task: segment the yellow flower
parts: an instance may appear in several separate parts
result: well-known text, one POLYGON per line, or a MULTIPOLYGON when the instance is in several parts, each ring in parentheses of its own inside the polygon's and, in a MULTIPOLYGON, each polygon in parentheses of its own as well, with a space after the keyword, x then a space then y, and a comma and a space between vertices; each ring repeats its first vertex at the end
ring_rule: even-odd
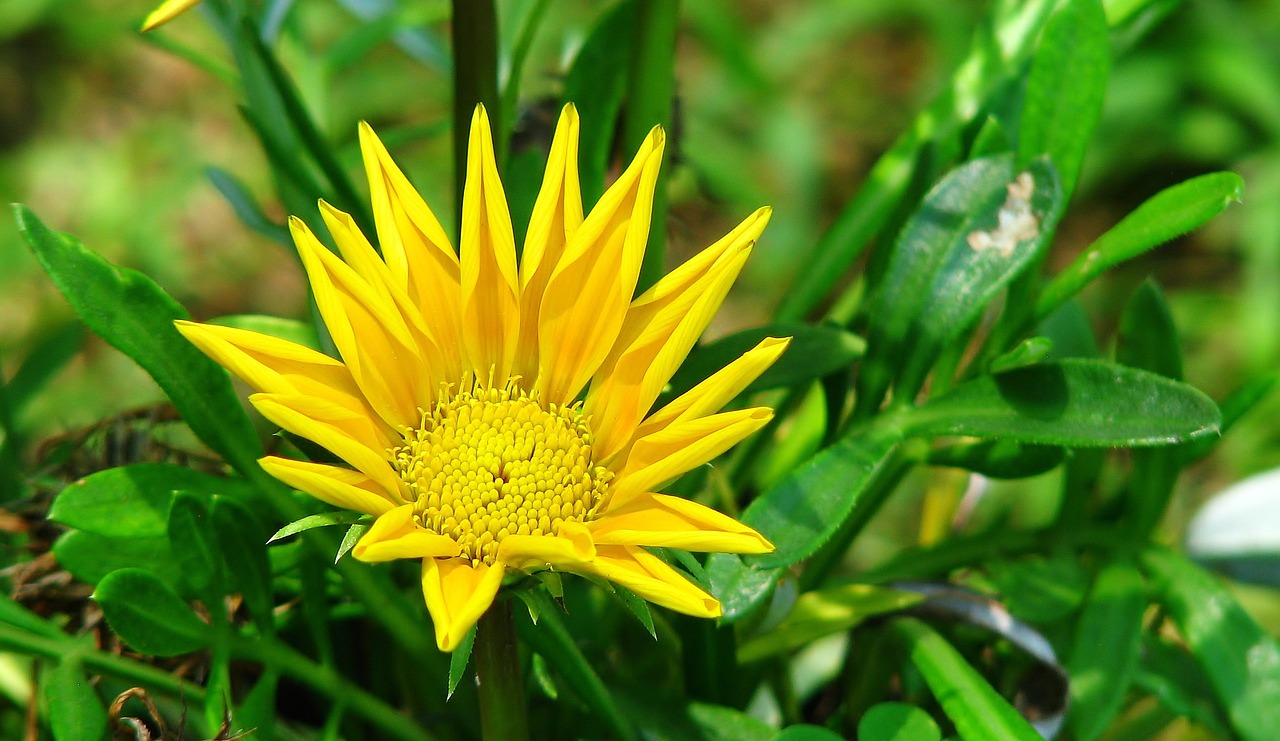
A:
POLYGON ((644 548, 767 553, 773 546, 753 530, 710 508, 658 492, 662 485, 717 456, 765 424, 773 414, 767 407, 716 413, 780 356, 789 340, 770 338, 651 415, 650 409, 721 303, 771 214, 762 209, 634 300, 665 136, 655 127, 630 165, 584 220, 577 171, 578 114, 570 104, 561 116, 519 264, 485 111, 478 107, 471 124, 459 258, 437 220, 366 124, 359 131, 382 257, 346 214, 321 201, 322 215, 343 259, 334 255, 295 217, 290 224, 320 312, 343 362, 275 337, 227 327, 178 322, 186 338, 258 391, 249 399, 268 420, 333 452, 350 468, 269 456, 260 465, 280 480, 332 505, 377 516, 351 553, 366 562, 421 558, 423 591, 441 650, 452 651, 492 603, 505 574, 550 568, 610 580, 657 604, 695 616, 718 617, 720 603, 644 548))
POLYGON ((201 0, 165 0, 162 4, 149 14, 145 20, 141 29, 144 32, 149 31, 171 20, 199 3, 201 0))

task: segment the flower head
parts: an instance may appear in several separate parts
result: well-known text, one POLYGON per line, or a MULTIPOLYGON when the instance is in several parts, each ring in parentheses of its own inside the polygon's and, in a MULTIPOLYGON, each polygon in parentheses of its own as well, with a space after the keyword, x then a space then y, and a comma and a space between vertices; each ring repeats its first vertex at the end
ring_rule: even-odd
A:
POLYGON ((659 493, 662 485, 715 457, 767 423, 773 413, 767 407, 718 412, 783 353, 788 340, 769 338, 686 393, 650 413, 652 406, 719 306, 770 216, 763 208, 633 301, 664 143, 663 131, 655 127, 630 165, 584 219, 577 175, 578 114, 571 105, 563 111, 519 262, 484 109, 472 117, 459 254, 455 253, 440 225, 367 124, 359 129, 381 257, 347 214, 321 201, 322 215, 343 259, 328 251, 296 217, 290 224, 320 312, 342 361, 266 334, 179 321, 183 335, 257 390, 249 399, 262 414, 284 429, 320 444, 347 463, 347 467, 269 456, 260 465, 281 481, 336 506, 377 516, 351 552, 359 560, 421 559, 423 593, 441 650, 452 650, 491 604, 506 574, 551 568, 611 580, 653 602, 690 615, 718 617, 720 603, 644 548, 767 553, 773 546, 749 527, 698 503, 659 493))
POLYGON ((166 0, 146 17, 141 28, 143 32, 149 31, 169 21, 198 4, 202 0, 166 0))

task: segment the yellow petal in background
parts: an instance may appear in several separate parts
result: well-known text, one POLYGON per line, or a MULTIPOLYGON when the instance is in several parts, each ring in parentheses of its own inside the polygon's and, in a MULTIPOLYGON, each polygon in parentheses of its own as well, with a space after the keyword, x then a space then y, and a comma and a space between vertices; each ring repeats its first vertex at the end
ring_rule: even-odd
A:
POLYGON ((459 544, 449 537, 424 530, 413 521, 414 504, 410 503, 395 508, 382 514, 352 549, 352 555, 359 560, 369 562, 381 562, 399 559, 449 557, 457 556, 460 552, 459 544))
POLYGON ((771 211, 766 208, 758 211, 726 236, 666 276, 630 305, 613 351, 600 368, 587 397, 586 411, 592 418, 596 436, 597 455, 605 461, 630 441, 635 428, 699 338, 722 303, 769 218, 771 211))
POLYGON ((167 0, 148 15, 140 29, 144 32, 149 31, 169 21, 198 4, 201 0, 167 0))
POLYGON ((389 491, 365 474, 354 470, 323 464, 269 456, 259 460, 260 466, 272 476, 290 486, 336 507, 374 515, 381 515, 402 503, 399 490, 389 491))
POLYGON ((433 623, 439 650, 447 652, 453 651, 492 603, 502 581, 504 569, 501 563, 491 566, 480 563, 474 566, 464 559, 440 559, 428 558, 423 560, 421 581, 425 601, 433 623))
POLYGON ((628 546, 602 546, 597 547, 597 557, 591 562, 572 570, 598 576, 621 585, 646 600, 679 612, 697 617, 720 617, 721 609, 719 602, 659 559, 641 548, 628 546))
POLYGON ((468 166, 463 198, 461 268, 463 343, 470 369, 481 379, 487 379, 491 369, 494 373, 493 384, 504 384, 513 367, 519 332, 519 283, 511 222, 505 195, 497 170, 489 122, 483 106, 478 106, 472 119, 468 157, 468 166))
POLYGON ((536 386, 544 401, 562 404, 571 402, 599 367, 613 347, 636 286, 648 236, 654 190, 666 140, 661 129, 656 127, 644 142, 630 166, 608 190, 571 238, 548 282, 539 315, 539 373, 536 386))
POLYGON ((549 278, 559 261, 569 238, 577 231, 583 220, 578 164, 579 123, 576 108, 570 103, 564 107, 557 125, 542 185, 533 209, 519 266, 521 286, 521 326, 515 373, 532 381, 538 366, 538 315, 549 278))
POLYGON ((460 264, 449 239, 433 213, 391 157, 370 126, 362 122, 359 128, 360 145, 370 190, 378 241, 389 272, 396 284, 414 298, 438 346, 445 379, 456 379, 462 376, 461 346, 461 309, 460 264))
POLYGON ((729 516, 697 503, 678 497, 660 494, 641 493, 611 507, 601 517, 588 525, 592 536, 600 545, 623 545, 677 548, 692 551, 756 554, 770 552, 775 549, 763 536, 729 516))

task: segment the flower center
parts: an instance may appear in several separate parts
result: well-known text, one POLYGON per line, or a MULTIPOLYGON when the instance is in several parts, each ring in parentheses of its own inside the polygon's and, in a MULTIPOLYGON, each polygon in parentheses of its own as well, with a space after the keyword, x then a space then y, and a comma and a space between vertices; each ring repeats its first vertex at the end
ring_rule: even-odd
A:
POLYGON ((406 444, 390 451, 396 469, 415 497, 414 518, 419 527, 453 538, 460 544, 463 557, 493 565, 501 540, 510 535, 555 536, 562 522, 590 520, 609 485, 612 473, 592 460, 592 436, 580 406, 543 405, 512 380, 502 387, 487 386, 468 374, 454 393, 446 386, 432 409, 424 410, 420 427, 404 430, 406 444))

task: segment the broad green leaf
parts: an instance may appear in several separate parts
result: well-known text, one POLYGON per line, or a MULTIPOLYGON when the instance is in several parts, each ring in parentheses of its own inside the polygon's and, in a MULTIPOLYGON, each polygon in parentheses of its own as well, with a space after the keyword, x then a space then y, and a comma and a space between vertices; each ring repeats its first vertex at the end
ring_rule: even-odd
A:
POLYGON ((754 501, 743 513, 741 519, 767 537, 777 549, 769 554, 747 557, 747 562, 763 569, 790 565, 811 555, 836 532, 853 509, 860 496, 881 469, 901 440, 896 430, 869 427, 844 438, 797 468, 778 484, 754 501))
POLYGON ((1087 741, 1097 738, 1110 724, 1120 710, 1136 668, 1141 644, 1144 612, 1147 604, 1143 578, 1130 562, 1122 559, 1111 562, 1098 574, 1076 625, 1075 638, 1068 664, 1071 702, 1068 707, 1068 722, 1076 738, 1087 741))
POLYGON ((247 494, 252 490, 246 481, 212 476, 181 466, 157 463, 138 463, 97 472, 67 486, 56 498, 50 510, 49 518, 66 526, 101 535, 115 537, 161 537, 166 534, 173 495, 178 490, 197 492, 206 496, 222 493, 247 494))
POLYGON ((370 518, 367 514, 351 511, 331 511, 308 516, 283 526, 270 537, 267 542, 274 542, 295 534, 316 528, 337 525, 347 525, 370 518))
POLYGON ((925 461, 928 465, 951 467, 972 471, 993 479, 1015 479, 1035 476, 1053 469, 1063 461, 1066 451, 1060 447, 1021 443, 1013 440, 1002 439, 953 444, 929 450, 925 461))
POLYGON ((449 672, 447 690, 447 699, 452 697, 458 686, 465 675, 467 666, 473 649, 477 631, 477 626, 473 626, 450 656, 449 672))
POLYGON ((892 628, 906 645, 911 660, 956 728, 960 738, 966 741, 1041 741, 1041 736, 969 663, 964 657, 941 636, 916 618, 893 622, 892 628))
POLYGON ((770 741, 778 733, 775 728, 744 712, 733 708, 705 703, 693 702, 688 705, 687 713, 691 721, 701 732, 701 738, 705 741, 770 741))
POLYGON ((1242 200, 1243 180, 1232 172, 1218 172, 1197 177, 1167 188, 1149 199, 1100 237, 1083 253, 1047 285, 1036 301, 1034 312, 1036 318, 1043 318, 1064 301, 1074 295, 1097 276, 1116 265, 1197 228, 1224 210, 1230 203, 1242 200))
POLYGON ((314 325, 301 321, 265 315, 251 315, 241 314, 223 316, 210 320, 210 323, 225 326, 253 331, 290 341, 318 351, 321 347, 314 325))
POLYGON ((1011 154, 969 162, 952 171, 928 193, 897 238, 880 286, 869 300, 868 352, 859 376, 859 403, 876 406, 895 377, 897 394, 913 397, 944 347, 972 325, 989 301, 1042 251, 1060 209, 1061 195, 1053 168, 1044 160, 1037 160, 1022 170, 1016 169, 1011 154))
POLYGON ((786 571, 785 567, 765 567, 746 562, 737 554, 713 553, 708 556, 706 567, 711 594, 721 602, 722 622, 731 624, 751 613, 774 592, 775 586, 786 571))
POLYGON ((226 564, 230 589, 243 595, 251 616, 261 633, 268 634, 273 631, 274 608, 270 567, 262 525, 252 511, 227 497, 215 497, 210 510, 214 532, 217 536, 220 553, 226 564))
POLYGON ((53 553, 63 567, 80 581, 96 585, 110 573, 123 568, 136 568, 148 571, 176 590, 185 588, 181 571, 177 564, 167 535, 156 537, 111 537, 85 531, 70 531, 62 534, 53 544, 53 553))
POLYGON ((56 741, 98 741, 106 735, 108 718, 102 700, 86 675, 81 663, 69 657, 53 665, 42 676, 42 688, 48 708, 50 726, 56 741))
POLYGON ((808 724, 802 724, 787 727, 774 736, 772 741, 844 741, 842 736, 829 729, 820 726, 808 724))
POLYGON ((752 638, 741 645, 738 652, 738 660, 745 663, 796 650, 821 637, 850 629, 870 617, 903 609, 923 601, 923 595, 863 584, 850 584, 805 593, 798 599, 790 613, 775 629, 763 635, 752 638))
POLYGON ((186 492, 179 492, 175 498, 169 515, 168 532, 175 559, 189 588, 207 604, 222 599, 226 593, 226 575, 206 498, 186 492))
POLYGON ((1033 59, 1027 82, 1020 125, 1018 148, 1020 162, 1029 162, 1042 155, 1048 155, 1059 173, 1063 192, 1069 196, 1073 191, 1086 149, 1102 110, 1110 64, 1110 52, 1107 21, 1099 0, 1068 0, 1057 8, 1046 25, 1033 59))
POLYGON ((673 397, 687 390, 739 357, 767 337, 783 338, 790 337, 791 341, 783 355, 746 389, 746 393, 772 388, 790 387, 809 382, 848 367, 862 355, 866 342, 843 328, 830 325, 811 325, 796 322, 773 324, 741 331, 696 348, 671 380, 672 391, 668 394, 673 397))
POLYGON ((1075 358, 1097 359, 1103 356, 1098 341, 1088 316, 1079 302, 1075 300, 1070 300, 1059 307, 1041 321, 1037 328, 1037 333, 1044 336, 1052 342, 1052 347, 1045 360, 1049 362, 1075 358))
MULTIPOLYGON (((1122 314, 1117 340, 1116 359, 1122 364, 1154 372, 1174 380, 1182 380, 1181 347, 1170 309, 1159 289, 1153 281, 1149 280, 1141 285, 1127 304, 1122 314)), ((1139 533, 1148 534, 1163 517, 1182 466, 1183 452, 1174 447, 1134 451, 1132 472, 1125 504, 1132 527, 1139 533)))
POLYGON ((565 77, 562 98, 563 104, 573 103, 578 109, 580 122, 579 169, 584 208, 589 209, 604 192, 605 175, 609 167, 616 127, 629 77, 630 54, 637 13, 636 2, 620 2, 601 17, 582 44, 565 77))
POLYGON ((17 204, 15 210, 21 231, 44 269, 86 325, 145 369, 171 400, 194 433, 241 472, 256 471, 258 458, 262 455, 256 432, 240 405, 226 372, 182 337, 173 325, 173 320, 187 318, 186 312, 149 278, 133 270, 113 266, 69 236, 60 235, 48 229, 28 208, 17 204))
POLYGON ((1142 554, 1141 565, 1148 574, 1159 603, 1166 609, 1212 684, 1221 703, 1225 706, 1236 733, 1247 741, 1262 741, 1275 738, 1275 729, 1280 728, 1280 648, 1274 638, 1262 630, 1213 576, 1184 558, 1162 548, 1150 548, 1142 554))
POLYGON ((635 730, 619 709, 607 687, 576 643, 558 614, 560 607, 549 603, 548 598, 539 590, 533 590, 533 597, 541 602, 540 619, 536 625, 526 619, 523 611, 515 611, 519 637, 534 651, 543 655, 591 709, 603 719, 621 739, 631 740, 636 738, 635 730))
POLYGON ((941 741, 941 731, 931 716, 919 707, 897 702, 883 702, 871 707, 859 721, 857 735, 858 741, 941 741))
POLYGON ((140 653, 162 657, 186 654, 208 646, 210 641, 210 626, 199 619, 176 593, 150 572, 130 568, 115 571, 102 579, 94 593, 94 599, 99 603, 110 627, 131 647, 140 653))
POLYGON ((978 378, 960 385, 945 395, 902 413, 901 421, 908 435, 926 436, 959 435, 987 438, 1007 438, 1026 442, 1073 447, 1110 446, 1141 446, 1177 443, 1217 433, 1221 419, 1216 404, 1194 388, 1145 371, 1095 361, 1069 360, 1061 362, 1038 365, 978 378))

